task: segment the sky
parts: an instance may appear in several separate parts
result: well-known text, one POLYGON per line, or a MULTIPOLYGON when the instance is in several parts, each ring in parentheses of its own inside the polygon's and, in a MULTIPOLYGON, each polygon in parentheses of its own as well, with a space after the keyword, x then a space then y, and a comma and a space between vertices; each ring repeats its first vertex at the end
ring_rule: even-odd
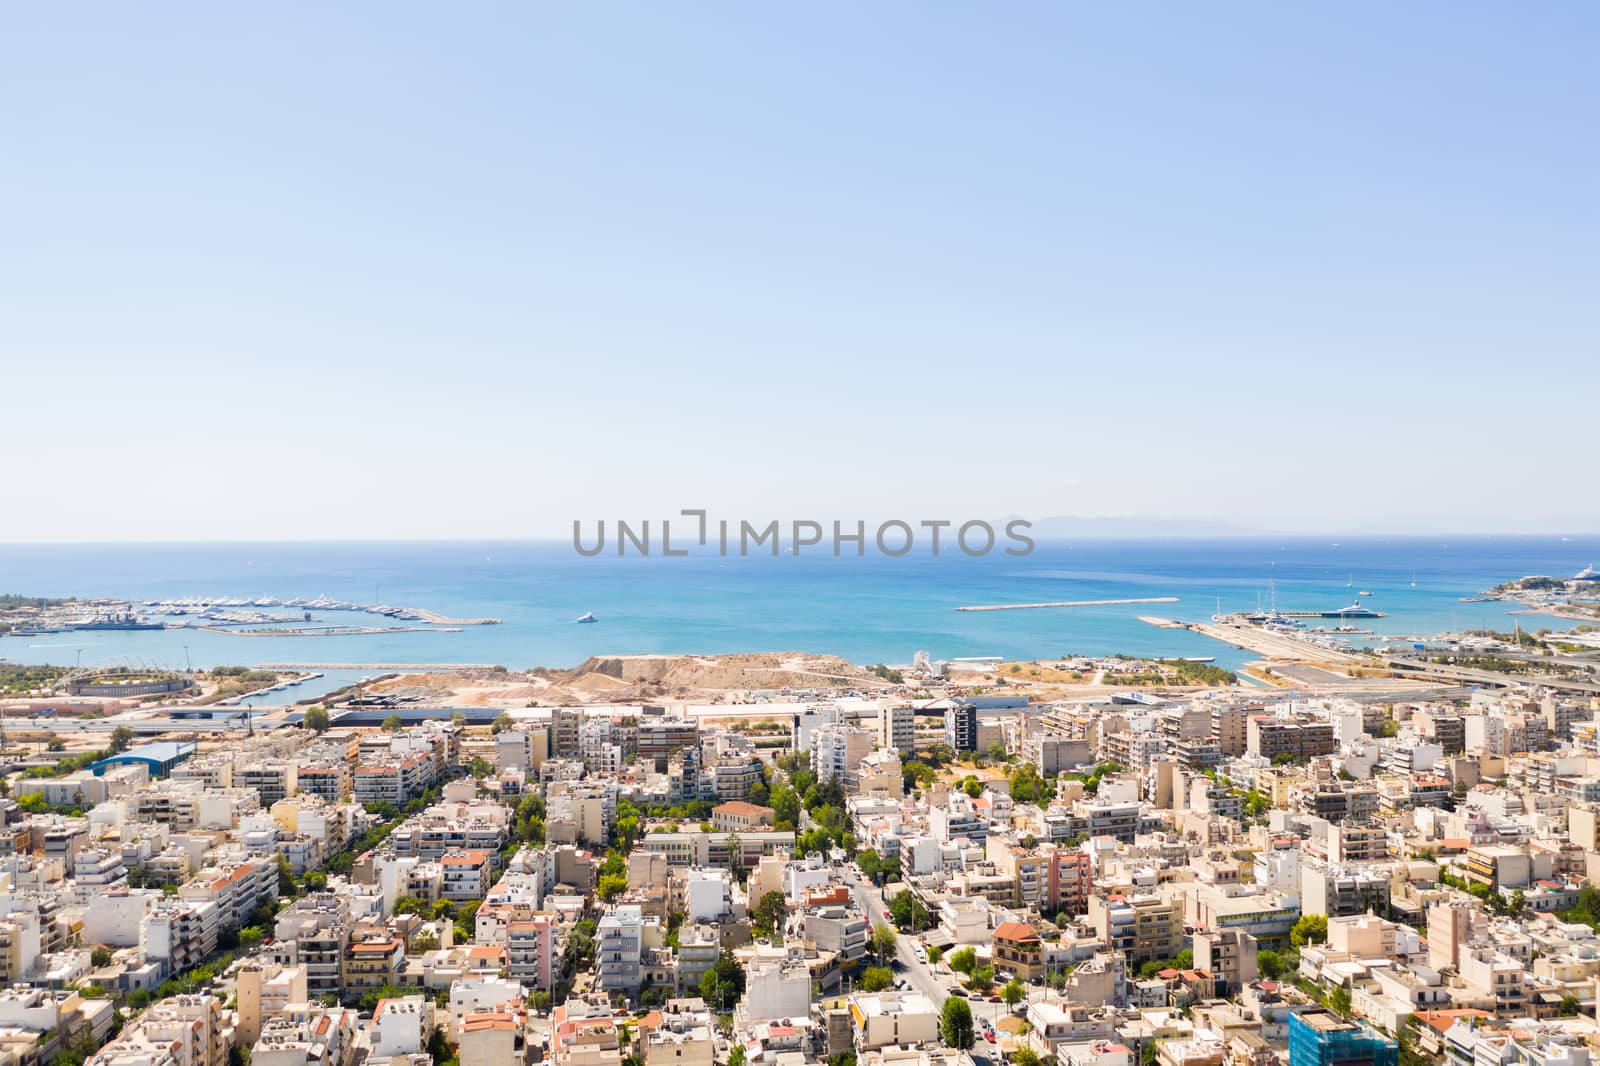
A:
POLYGON ((85 541, 569 536, 573 520, 659 517, 691 506, 746 519, 1136 516, 1304 532, 1600 532, 1593 463, 1600 378, 1597 7, 1587 3, 1112 4, 768 4, 21 5, 10 10, 0 48, 0 541, 85 541))

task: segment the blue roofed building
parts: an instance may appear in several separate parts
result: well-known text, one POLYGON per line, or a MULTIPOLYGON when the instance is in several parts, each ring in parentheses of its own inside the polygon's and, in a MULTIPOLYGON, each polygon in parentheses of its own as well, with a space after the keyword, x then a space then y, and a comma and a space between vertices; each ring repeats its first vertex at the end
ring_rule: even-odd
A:
POLYGON ((1398 1043, 1365 1026, 1345 1021, 1331 1012, 1322 1009, 1292 1014, 1289 1021, 1290 1066, 1398 1066, 1399 1056, 1398 1043))
POLYGON ((142 764, 146 766, 151 778, 166 777, 177 764, 193 755, 197 745, 191 741, 161 741, 135 747, 90 764, 87 768, 97 776, 102 775, 107 768, 120 764, 142 764))

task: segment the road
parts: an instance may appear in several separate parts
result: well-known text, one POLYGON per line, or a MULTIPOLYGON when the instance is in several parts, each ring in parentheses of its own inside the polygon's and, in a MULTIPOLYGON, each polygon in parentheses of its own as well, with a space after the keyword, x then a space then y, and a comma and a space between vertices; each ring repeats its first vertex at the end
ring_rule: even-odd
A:
MULTIPOLYGON (((947 970, 943 977, 929 964, 917 959, 913 949, 916 939, 903 933, 897 938, 896 977, 905 980, 911 989, 926 996, 940 1009, 951 994, 948 989, 954 978, 947 970)), ((977 1066, 989 1066, 1000 1059, 996 1046, 981 1038, 984 1021, 993 1023, 1006 1015, 1008 1008, 1003 1004, 969 1000, 978 1037, 970 1054, 977 1066)), ((890 923, 883 916, 888 907, 880 891, 868 881, 855 875, 852 870, 848 875, 855 900, 871 926, 890 923)))

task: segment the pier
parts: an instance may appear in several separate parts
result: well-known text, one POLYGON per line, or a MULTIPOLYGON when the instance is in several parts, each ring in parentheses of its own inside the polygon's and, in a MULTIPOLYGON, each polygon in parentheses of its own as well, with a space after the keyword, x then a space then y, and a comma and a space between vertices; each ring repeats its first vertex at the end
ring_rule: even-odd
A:
MULTIPOLYGON (((1176 625, 1218 641, 1276 660, 1303 661, 1335 663, 1359 663, 1360 657, 1282 634, 1270 632, 1239 623, 1207 624, 1202 622, 1176 625)), ((1161 619, 1142 619, 1150 624, 1159 624, 1166 621, 1161 619)), ((1171 624, 1162 628, 1174 628, 1171 624)))
POLYGON ((246 637, 301 637, 355 635, 375 635, 399 633, 435 633, 462 632, 461 627, 418 626, 382 627, 325 625, 321 626, 273 629, 263 628, 247 629, 210 626, 197 626, 189 627, 199 631, 246 637))
POLYGON ((256 669, 272 671, 319 670, 375 670, 400 672, 451 671, 474 670, 487 671, 504 669, 500 664, 468 663, 271 663, 257 665, 256 669))
POLYGON ((1152 597, 1150 598, 1133 598, 1050 602, 956 607, 955 611, 966 612, 973 612, 1102 606, 1119 605, 1166 603, 1174 603, 1179 602, 1177 597, 1152 597))

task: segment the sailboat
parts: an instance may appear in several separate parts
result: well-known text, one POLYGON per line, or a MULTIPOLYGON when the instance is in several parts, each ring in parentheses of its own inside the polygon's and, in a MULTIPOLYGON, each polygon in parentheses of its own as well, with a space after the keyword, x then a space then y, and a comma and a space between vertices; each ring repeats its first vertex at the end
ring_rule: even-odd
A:
POLYGON ((1410 582, 1410 588, 1416 588, 1417 584, 1414 572, 1410 582))
POLYGON ((591 612, 587 612, 575 620, 579 623, 592 623, 597 622, 596 616, 591 612))

